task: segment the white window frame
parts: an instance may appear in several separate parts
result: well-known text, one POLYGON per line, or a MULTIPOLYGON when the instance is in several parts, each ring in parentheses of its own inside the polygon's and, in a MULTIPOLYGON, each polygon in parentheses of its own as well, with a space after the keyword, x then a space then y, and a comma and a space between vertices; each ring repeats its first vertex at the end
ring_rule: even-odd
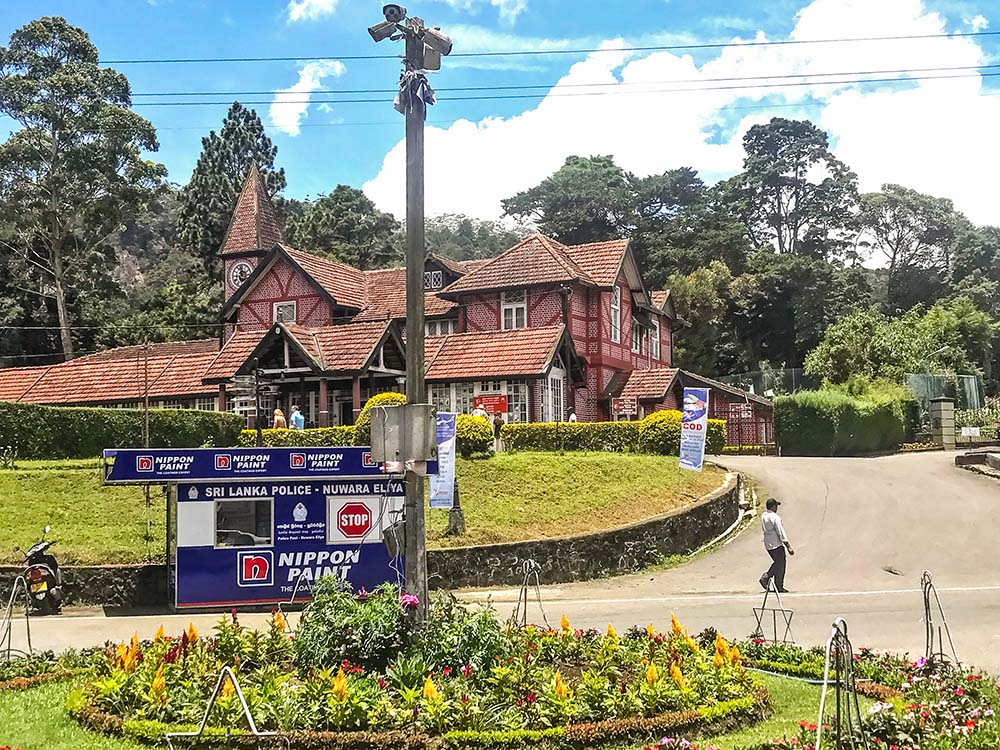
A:
POLYGON ((443 287, 443 272, 439 270, 424 271, 424 289, 428 291, 436 290, 443 287))
POLYGON ((653 317, 652 322, 653 326, 651 334, 650 351, 651 357, 654 359, 659 360, 661 355, 661 346, 660 335, 661 331, 660 326, 660 322, 658 317, 653 317))
POLYGON ((565 371, 557 367, 553 367, 542 381, 541 386, 542 405, 541 414, 542 421, 549 422, 564 421, 563 415, 565 380, 565 371))
POLYGON ((621 288, 617 285, 611 290, 610 309, 610 315, 611 319, 610 323, 610 327, 611 340, 615 343, 621 343, 621 288))
POLYGON ((425 336, 435 336, 451 334, 456 332, 457 322, 454 318, 448 318, 444 319, 430 320, 425 324, 425 336))
POLYGON ((527 381, 523 380, 517 380, 513 381, 505 381, 504 385, 508 400, 507 423, 513 423, 527 422, 530 420, 529 399, 529 386, 527 381))
POLYGON ((638 323, 638 322, 634 316, 631 320, 631 351, 634 353, 641 354, 642 344, 642 328, 638 323))
POLYGON ((297 323, 297 303, 294 299, 289 301, 280 301, 272 303, 272 322, 297 323), (292 314, 292 319, 279 321, 278 314, 279 307, 291 306, 292 314))
POLYGON ((513 330, 527 327, 527 294, 525 290, 517 290, 513 291, 500 292, 501 313, 501 326, 502 330, 513 330), (507 317, 507 311, 511 311, 511 324, 508 326, 507 317), (518 323, 518 315, 519 311, 521 315, 520 326, 518 323), (513 298, 517 295, 516 299, 513 298))

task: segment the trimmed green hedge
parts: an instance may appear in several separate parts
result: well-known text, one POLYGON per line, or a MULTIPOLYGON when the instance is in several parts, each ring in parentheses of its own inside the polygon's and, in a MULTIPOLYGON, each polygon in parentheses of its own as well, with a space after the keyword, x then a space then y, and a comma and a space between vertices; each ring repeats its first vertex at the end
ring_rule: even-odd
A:
POLYGON ((897 399, 889 400, 857 398, 842 392, 831 390, 805 391, 774 399, 776 440, 784 455, 819 456, 836 456, 862 454, 895 449, 901 444, 911 439, 916 420, 917 404, 915 399, 897 399))
MULTIPOLYGON (((263 447, 319 447, 328 446, 343 447, 355 445, 355 428, 351 426, 335 426, 326 428, 316 428, 300 430, 284 429, 262 429, 263 447)), ((256 447, 256 430, 244 429, 240 435, 238 445, 242 447, 256 447)))
POLYGON ((456 449, 458 454, 464 458, 470 458, 474 453, 489 454, 493 449, 493 429, 489 418, 462 414, 458 414, 456 422, 456 449))
MULTIPOLYGON (((13 447, 18 458, 26 459, 99 458, 104 448, 137 448, 143 446, 144 410, 82 407, 56 407, 16 403, 0 402, 0 445, 13 447)), ((245 420, 238 414, 190 410, 150 409, 150 448, 192 448, 204 446, 235 446, 245 420)))
MULTIPOLYGON (((508 450, 547 450, 633 452, 670 455, 679 455, 681 412, 674 410, 656 412, 639 421, 507 424, 502 429, 502 436, 508 450)), ((724 420, 709 419, 706 452, 712 454, 720 454, 725 444, 726 427, 724 420)))
POLYGON ((355 425, 355 445, 362 446, 369 446, 371 442, 371 409, 377 407, 398 406, 406 403, 405 395, 395 392, 383 392, 370 397, 357 417, 355 425))

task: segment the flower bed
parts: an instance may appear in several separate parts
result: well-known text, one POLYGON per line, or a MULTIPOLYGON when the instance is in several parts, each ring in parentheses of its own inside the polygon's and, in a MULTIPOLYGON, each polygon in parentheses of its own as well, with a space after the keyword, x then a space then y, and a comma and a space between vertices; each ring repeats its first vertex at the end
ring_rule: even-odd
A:
MULTIPOLYGON (((133 641, 107 650, 90 680, 69 702, 74 717, 93 729, 155 742, 165 733, 197 724, 222 666, 232 665, 259 727, 286 733, 295 747, 392 747, 557 745, 580 747, 620 740, 643 740, 678 731, 703 733, 707 727, 725 728, 759 719, 767 711, 768 695, 744 668, 739 649, 720 638, 704 648, 675 620, 668 634, 645 628, 622 633, 574 630, 564 618, 559 629, 517 628, 501 625, 489 610, 470 612, 448 599, 436 604, 426 627, 414 632, 405 609, 411 601, 386 586, 369 595, 346 592, 336 581, 323 579, 293 639, 288 635, 282 615, 276 612, 266 633, 243 629, 235 615, 223 619, 209 638, 190 628, 174 639, 159 631, 151 641, 133 641)), ((209 723, 211 727, 245 727, 233 684, 226 682, 209 723)))
POLYGON ((90 649, 83 651, 67 651, 57 657, 52 651, 40 652, 23 659, 14 659, 0 664, 0 692, 25 689, 49 682, 67 679, 87 667, 92 661, 97 649, 90 649))

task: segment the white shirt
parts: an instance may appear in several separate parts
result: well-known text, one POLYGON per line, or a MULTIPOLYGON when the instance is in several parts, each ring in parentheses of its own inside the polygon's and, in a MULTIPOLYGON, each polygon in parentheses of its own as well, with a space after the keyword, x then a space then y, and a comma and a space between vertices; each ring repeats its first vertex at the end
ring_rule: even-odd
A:
POLYGON ((763 534, 764 547, 769 550, 775 549, 780 547, 787 543, 788 539, 783 526, 781 518, 777 512, 768 510, 761 517, 761 523, 763 534))
POLYGON ((576 422, 577 418, 574 412, 569 413, 568 421, 571 422, 576 422))

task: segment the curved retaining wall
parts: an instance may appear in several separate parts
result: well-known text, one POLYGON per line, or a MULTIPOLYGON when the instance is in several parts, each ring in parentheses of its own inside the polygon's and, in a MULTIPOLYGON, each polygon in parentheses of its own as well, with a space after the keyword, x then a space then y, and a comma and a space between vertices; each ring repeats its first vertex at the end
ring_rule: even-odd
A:
MULTIPOLYGON (((430 587, 437 589, 520 585, 524 577, 524 564, 528 559, 537 562, 540 583, 564 583, 636 571, 667 556, 692 552, 720 535, 734 523, 739 515, 739 475, 728 473, 724 485, 691 506, 646 520, 606 531, 540 540, 493 545, 430 550, 427 555, 430 587)), ((165 606, 168 602, 165 565, 67 566, 63 568, 65 600, 67 604, 92 604, 119 607, 165 606)), ((21 567, 0 566, 0 595, 9 592, 21 567)))

